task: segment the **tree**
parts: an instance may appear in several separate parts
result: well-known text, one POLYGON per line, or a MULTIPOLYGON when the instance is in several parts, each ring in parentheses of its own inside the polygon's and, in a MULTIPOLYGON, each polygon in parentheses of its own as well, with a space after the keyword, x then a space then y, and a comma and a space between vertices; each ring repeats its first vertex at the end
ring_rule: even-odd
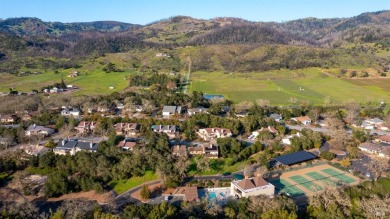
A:
POLYGON ((346 158, 342 159, 340 163, 342 165, 340 166, 346 167, 350 167, 351 165, 350 159, 349 158, 346 158))
POLYGON ((334 159, 335 155, 332 153, 328 151, 323 151, 320 153, 320 157, 322 158, 330 161, 330 160, 334 159))
POLYGON ((140 192, 141 198, 145 200, 150 198, 151 196, 151 192, 147 185, 145 184, 143 184, 142 188, 141 186, 141 190, 140 192))
POLYGON ((210 166, 209 168, 209 163, 206 157, 202 156, 199 156, 196 163, 197 169, 199 171, 205 171, 209 170, 210 166))

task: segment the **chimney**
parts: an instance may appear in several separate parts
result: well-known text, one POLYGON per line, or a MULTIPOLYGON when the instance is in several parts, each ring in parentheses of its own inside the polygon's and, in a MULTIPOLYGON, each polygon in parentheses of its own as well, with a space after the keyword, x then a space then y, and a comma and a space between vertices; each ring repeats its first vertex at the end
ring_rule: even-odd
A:
POLYGON ((244 176, 245 179, 249 179, 249 176, 247 175, 244 176))
POLYGON ((90 142, 90 147, 92 150, 93 146, 93 142, 90 142))
POLYGON ((36 128, 36 124, 33 124, 33 128, 36 128))
POLYGON ((65 140, 66 139, 62 140, 62 146, 64 146, 66 142, 65 140))

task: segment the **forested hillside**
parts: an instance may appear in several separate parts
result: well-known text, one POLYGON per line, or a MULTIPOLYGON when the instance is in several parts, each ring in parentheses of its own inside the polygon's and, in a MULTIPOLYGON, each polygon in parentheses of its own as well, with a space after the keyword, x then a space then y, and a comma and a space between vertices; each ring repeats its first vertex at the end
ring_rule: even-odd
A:
POLYGON ((189 17, 180 16, 162 20, 143 26, 117 22, 64 23, 54 22, 44 22, 36 18, 13 18, 0 21, 0 73, 14 73, 25 70, 42 68, 52 70, 60 68, 75 68, 87 62, 110 53, 128 53, 133 59, 128 61, 130 66, 142 67, 142 69, 185 70, 188 56, 191 56, 194 69, 208 71, 220 70, 231 72, 251 72, 285 68, 290 69, 297 69, 309 67, 340 68, 355 66, 373 67, 381 71, 390 65, 385 53, 390 49, 390 10, 371 13, 366 13, 350 18, 321 19, 309 18, 280 23, 270 22, 252 22, 235 18, 217 18, 209 20, 196 19, 189 17), (172 55, 167 58, 156 59, 150 57, 162 51, 172 55), (363 43, 373 43, 367 46, 363 43))

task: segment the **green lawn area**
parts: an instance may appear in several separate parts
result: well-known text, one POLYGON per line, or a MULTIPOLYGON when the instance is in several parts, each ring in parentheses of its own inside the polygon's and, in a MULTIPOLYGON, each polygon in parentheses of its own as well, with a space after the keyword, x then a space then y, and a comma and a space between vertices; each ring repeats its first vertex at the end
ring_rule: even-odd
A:
POLYGON ((81 88, 74 95, 89 94, 108 94, 117 91, 121 91, 128 86, 128 80, 123 79, 127 76, 131 74, 131 72, 116 72, 106 73, 99 69, 92 70, 82 69, 78 69, 80 76, 72 78, 67 77, 67 76, 71 70, 60 70, 58 74, 52 71, 43 73, 38 75, 18 76, 7 74, 0 74, 0 91, 5 92, 9 91, 9 87, 14 87, 15 90, 25 92, 30 92, 34 89, 40 90, 44 86, 52 85, 55 83, 60 83, 62 78, 63 78, 66 84, 70 84, 79 88, 81 88), (114 89, 109 89, 109 87, 114 87, 114 89))
POLYGON ((133 177, 129 179, 125 180, 119 180, 110 182, 109 185, 119 194, 121 194, 126 191, 130 189, 138 186, 144 183, 158 179, 157 175, 152 171, 146 171, 145 175, 140 177, 133 177))
POLYGON ((210 94, 222 94, 228 99, 238 102, 245 100, 254 101, 257 99, 266 99, 275 105, 291 105, 290 100, 292 96, 299 101, 308 101, 313 104, 323 104, 328 97, 332 103, 342 103, 352 101, 363 103, 370 101, 390 100, 390 92, 389 83, 381 82, 372 83, 371 86, 365 86, 362 82, 354 83, 349 80, 344 80, 337 78, 331 77, 323 73, 321 68, 311 68, 297 71, 288 70, 284 70, 254 73, 236 73, 210 72, 195 72, 191 74, 189 93, 193 91, 200 91, 210 94))
POLYGON ((196 158, 191 158, 190 163, 190 165, 188 175, 192 176, 193 175, 210 175, 221 174, 225 172, 235 172, 244 169, 245 166, 250 164, 250 160, 238 162, 232 165, 231 164, 232 159, 230 158, 209 159, 209 170, 205 171, 198 171, 196 168, 196 158))

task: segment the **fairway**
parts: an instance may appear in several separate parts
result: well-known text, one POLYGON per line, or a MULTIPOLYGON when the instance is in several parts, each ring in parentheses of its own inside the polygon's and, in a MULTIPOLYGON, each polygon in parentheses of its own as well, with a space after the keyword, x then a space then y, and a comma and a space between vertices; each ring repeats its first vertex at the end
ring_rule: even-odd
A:
POLYGON ((321 69, 317 68, 313 68, 304 70, 299 74, 294 71, 287 70, 253 73, 234 73, 212 72, 195 72, 191 74, 189 93, 193 91, 200 91, 210 94, 219 94, 223 95, 228 99, 238 102, 245 100, 252 101, 259 99, 264 99, 269 100, 272 105, 289 105, 300 102, 307 101, 313 104, 319 105, 324 103, 327 98, 333 103, 344 103, 350 101, 354 101, 363 104, 369 101, 390 101, 390 85, 390 80, 386 79, 380 82, 375 79, 369 79, 364 83, 360 80, 345 80, 328 76, 323 74, 321 69), (301 75, 300 78, 294 75, 301 75), (370 85, 369 81, 373 81, 370 85))

